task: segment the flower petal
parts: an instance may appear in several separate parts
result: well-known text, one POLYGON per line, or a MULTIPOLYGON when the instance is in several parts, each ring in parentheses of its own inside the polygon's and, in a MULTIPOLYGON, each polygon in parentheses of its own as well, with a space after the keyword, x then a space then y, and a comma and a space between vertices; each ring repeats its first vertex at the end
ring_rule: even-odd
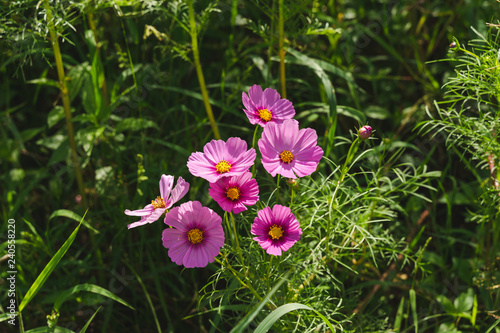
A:
POLYGON ((260 109, 264 107, 264 106, 262 103, 262 96, 263 92, 261 87, 258 85, 253 85, 249 90, 249 96, 251 100, 258 110, 259 109, 260 109))
POLYGON ((168 200, 173 184, 174 180, 174 176, 168 176, 164 174, 161 177, 159 184, 161 197, 166 201, 168 200))
POLYGON ((169 209, 172 205, 178 201, 183 197, 184 197, 189 190, 190 186, 190 184, 185 181, 182 177, 179 177, 175 186, 171 193, 170 204, 165 208, 169 209))

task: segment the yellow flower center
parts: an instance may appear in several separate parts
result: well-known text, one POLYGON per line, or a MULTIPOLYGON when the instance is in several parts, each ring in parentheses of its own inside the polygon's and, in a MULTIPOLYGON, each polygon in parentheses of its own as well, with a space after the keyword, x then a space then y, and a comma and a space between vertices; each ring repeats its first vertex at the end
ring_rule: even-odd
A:
POLYGON ((220 174, 222 174, 230 171, 231 167, 231 164, 223 160, 216 165, 216 171, 220 174))
POLYGON ((279 240, 283 235, 283 230, 281 226, 273 225, 272 225, 268 233, 272 238, 274 240, 279 240))
POLYGON ((271 120, 272 118, 272 114, 269 110, 265 109, 261 109, 257 111, 260 118, 261 119, 265 122, 267 122, 271 120))
POLYGON ((193 244, 198 244, 202 242, 203 240, 203 231, 200 230, 196 228, 195 229, 191 229, 188 233, 188 240, 193 244))
POLYGON ((281 153, 280 154, 280 158, 283 163, 289 163, 293 161, 294 156, 290 151, 286 151, 286 150, 281 153))
POLYGON ((228 198, 234 201, 235 200, 239 199, 240 195, 240 191, 238 187, 231 187, 227 189, 225 193, 227 198, 228 198))
POLYGON ((160 208, 164 208, 166 207, 165 204, 164 199, 159 196, 156 199, 151 201, 151 203, 154 207, 154 209, 160 208))

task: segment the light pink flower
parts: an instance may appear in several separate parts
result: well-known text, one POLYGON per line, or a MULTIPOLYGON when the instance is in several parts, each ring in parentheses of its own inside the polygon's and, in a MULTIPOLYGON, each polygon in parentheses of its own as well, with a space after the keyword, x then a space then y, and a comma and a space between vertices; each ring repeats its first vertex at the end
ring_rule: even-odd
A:
POLYGON ((255 149, 252 148, 247 151, 247 143, 243 140, 237 137, 231 137, 225 142, 222 140, 213 140, 205 145, 203 149, 203 153, 199 152, 192 153, 188 160, 187 165, 190 172, 195 176, 203 178, 212 183, 223 177, 238 175, 248 171, 253 164, 256 157, 255 149))
POLYGON ((288 206, 274 205, 272 209, 268 207, 262 210, 258 211, 258 215, 255 219, 251 229, 251 234, 258 236, 253 238, 268 254, 279 256, 284 252, 291 248, 300 238, 302 231, 298 222, 288 206))
POLYGON ((224 177, 214 183, 210 183, 209 194, 220 206, 225 211, 230 212, 232 211, 236 214, 248 209, 245 207, 253 205, 259 200, 259 188, 256 180, 252 178, 252 172, 246 172, 238 176, 224 177))
POLYGON ((288 178, 292 178, 303 177, 309 175, 316 170, 318 164, 323 155, 323 150, 317 144, 317 135, 315 130, 308 128, 299 130, 299 125, 296 120, 290 119, 284 121, 282 124, 270 123, 264 128, 261 139, 259 139, 258 144, 262 157, 262 163, 264 167, 273 177, 279 174, 288 178))
POLYGON ((220 249, 224 244, 224 232, 221 224, 223 219, 211 209, 202 206, 200 202, 196 201, 190 201, 172 209, 166 216, 164 222, 173 228, 168 228, 163 231, 162 238, 163 246, 168 249, 168 254, 172 261, 179 265, 183 265, 188 268, 199 267, 204 267, 210 262, 214 262, 214 258, 218 255, 220 249))
POLYGON ((142 209, 131 211, 127 209, 125 212, 126 215, 135 216, 141 216, 141 220, 128 225, 129 229, 149 223, 155 222, 163 213, 169 209, 187 193, 189 189, 189 184, 181 177, 178 178, 177 183, 172 191, 172 188, 174 180, 174 176, 168 176, 164 174, 161 177, 159 184, 160 190, 160 195, 148 205, 147 205, 142 209))
POLYGON ((281 123, 286 119, 290 119, 294 117, 295 113, 294 107, 290 101, 286 99, 281 99, 279 93, 274 89, 268 88, 263 91, 259 85, 253 85, 249 90, 248 96, 244 91, 242 94, 242 101, 245 107, 243 110, 246 114, 251 124, 258 124, 263 127, 269 123, 281 123))

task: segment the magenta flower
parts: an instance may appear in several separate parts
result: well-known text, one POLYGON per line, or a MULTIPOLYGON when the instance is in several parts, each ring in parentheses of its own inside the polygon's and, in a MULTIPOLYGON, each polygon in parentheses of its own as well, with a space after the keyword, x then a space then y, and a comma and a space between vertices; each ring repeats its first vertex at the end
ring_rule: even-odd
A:
POLYGON ((174 176, 168 176, 164 174, 161 177, 159 184, 161 197, 160 195, 148 205, 142 209, 131 211, 127 209, 125 212, 126 215, 135 216, 141 216, 140 221, 127 225, 129 229, 149 223, 155 222, 163 213, 169 209, 187 193, 189 189, 189 184, 180 176, 175 187, 172 191, 174 176))
POLYGON ((223 177, 243 174, 252 166, 256 157, 255 149, 252 148, 247 151, 247 143, 243 140, 237 137, 231 137, 225 142, 222 140, 213 140, 205 145, 203 149, 204 153, 198 152, 192 153, 188 160, 187 165, 190 172, 195 176, 203 178, 212 183, 223 177))
POLYGON ((358 130, 359 137, 363 140, 367 140, 371 135, 373 130, 371 126, 367 125, 366 125, 362 127, 358 130))
POLYGON ((291 248, 300 238, 302 231, 298 222, 294 215, 291 211, 289 207, 278 205, 274 205, 272 210, 268 207, 262 210, 258 211, 258 217, 255 218, 251 230, 251 234, 258 236, 253 238, 268 254, 279 256, 284 252, 291 248))
POLYGON ((164 222, 173 228, 168 228, 163 231, 162 238, 163 246, 168 249, 168 254, 172 261, 179 265, 183 265, 187 268, 204 267, 210 262, 214 262, 214 258, 218 255, 220 249, 224 244, 224 232, 221 224, 223 219, 211 209, 202 206, 200 202, 196 201, 190 201, 172 209, 166 216, 164 222))
POLYGON ((263 127, 268 123, 272 122, 275 123, 282 123, 284 120, 293 118, 295 114, 294 108, 291 102, 286 99, 281 99, 279 93, 274 89, 268 88, 263 91, 259 85, 253 85, 249 90, 248 97, 244 91, 242 94, 242 101, 245 107, 243 110, 246 114, 251 124, 258 124, 263 127))
POLYGON ((221 178, 216 183, 210 183, 209 194, 220 206, 225 211, 230 212, 232 211, 237 214, 248 209, 245 207, 253 205, 259 200, 259 188, 256 180, 252 178, 252 172, 246 172, 241 175, 221 178))
POLYGON ((323 155, 323 150, 317 144, 317 135, 315 130, 308 128, 299 130, 299 125, 296 120, 290 119, 284 121, 282 124, 270 123, 264 128, 262 136, 258 143, 259 148, 262 155, 262 163, 264 167, 273 177, 279 174, 288 178, 292 178, 303 177, 309 175, 316 170, 318 164, 323 155))

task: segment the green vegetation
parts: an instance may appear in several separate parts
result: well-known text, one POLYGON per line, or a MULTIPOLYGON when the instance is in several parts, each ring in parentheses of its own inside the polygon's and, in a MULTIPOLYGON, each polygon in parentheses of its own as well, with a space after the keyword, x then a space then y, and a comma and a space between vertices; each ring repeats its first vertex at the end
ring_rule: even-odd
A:
POLYGON ((2 332, 318 332, 500 332, 500 144, 498 140, 500 109, 500 4, 495 1, 402 1, 166 0, 0 1, 0 211, 3 221, 0 228, 0 285, 0 326, 2 332), (214 262, 203 268, 185 268, 173 262, 162 244, 163 220, 130 230, 127 225, 138 220, 124 214, 125 209, 140 209, 159 195, 158 182, 162 174, 185 178, 191 189, 177 205, 194 199, 222 216, 226 242, 214 262), (300 128, 314 128, 324 153, 315 173, 293 182, 279 176, 273 178, 263 167, 257 143, 263 129, 250 124, 240 97, 254 84, 274 89, 293 103, 300 128), (259 183, 260 201, 243 213, 229 215, 208 195, 209 182, 192 175, 186 165, 189 157, 213 139, 239 137, 257 150, 256 165, 251 169, 259 183), (291 208, 303 231, 300 240, 281 256, 267 255, 249 232, 258 211, 277 203, 291 208), (369 140, 360 140, 357 129, 368 124, 375 130, 369 140), (9 304, 16 299, 15 326, 11 323, 9 304), (15 297, 8 292, 15 274, 15 297))

